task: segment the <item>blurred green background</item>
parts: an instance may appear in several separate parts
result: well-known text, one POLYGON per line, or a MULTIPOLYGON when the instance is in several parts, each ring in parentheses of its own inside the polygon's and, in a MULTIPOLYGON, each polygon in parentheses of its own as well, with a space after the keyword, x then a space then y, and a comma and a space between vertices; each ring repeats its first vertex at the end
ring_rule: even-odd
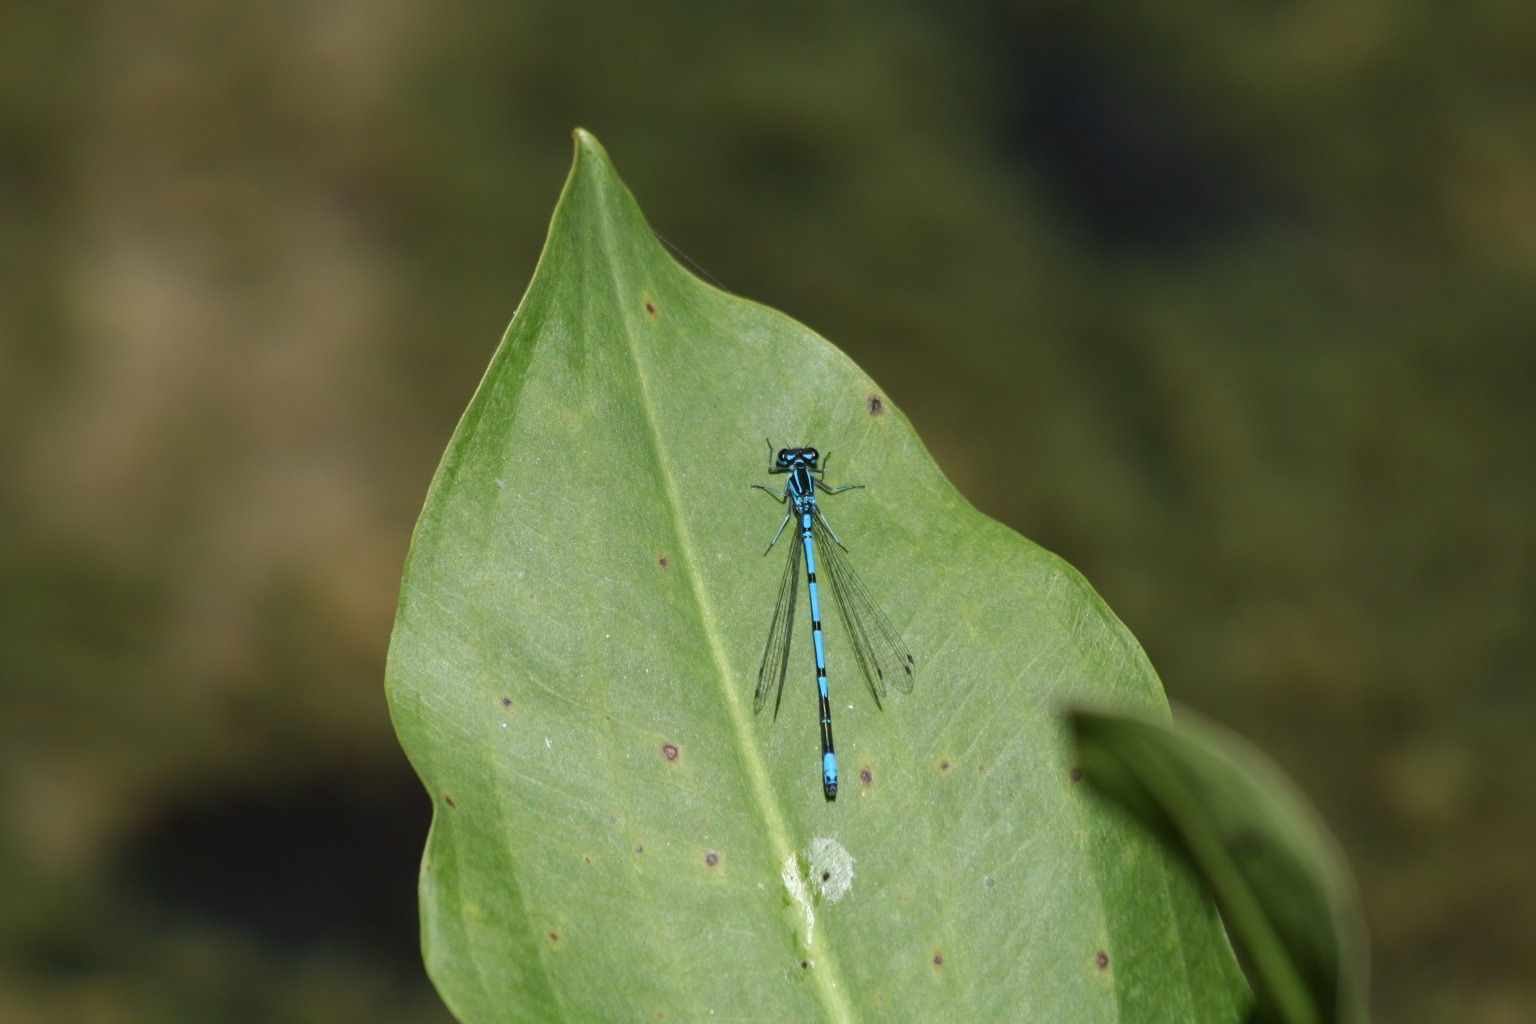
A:
MULTIPOLYGON (((859 360, 910 416, 947 472, 978 506, 1078 565, 1147 647, 1173 698, 1209 712, 1265 747, 1322 808, 1359 874, 1373 937, 1375 1004, 1380 1020, 1485 1023, 1536 1020, 1536 347, 1536 4, 1340 2, 684 2, 620 5, 410 0, 206 3, 173 0, 0 2, 0 873, 0 1022, 447 1022, 419 967, 413 886, 429 806, 392 739, 380 683, 400 564, 430 473, 532 271, 579 123, 602 139, 657 230, 727 287, 804 320, 859 360)), ((756 437, 741 439, 744 475, 762 458, 756 437)))

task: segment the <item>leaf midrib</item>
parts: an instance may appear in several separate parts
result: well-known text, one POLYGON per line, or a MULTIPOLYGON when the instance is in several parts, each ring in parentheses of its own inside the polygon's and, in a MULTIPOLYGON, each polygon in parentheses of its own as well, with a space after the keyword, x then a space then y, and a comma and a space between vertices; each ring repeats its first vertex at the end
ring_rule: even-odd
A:
MULTIPOLYGON (((726 646, 713 603, 707 598, 694 556, 696 546, 682 511, 677 477, 666 458, 649 381, 645 375, 640 354, 641 341, 634 327, 635 320, 627 314, 623 317, 624 345, 641 398, 640 405, 659 468, 661 487, 678 540, 683 563, 682 569, 701 620, 716 678, 750 782, 750 788, 762 818, 766 835, 780 865, 796 855, 786 817, 775 792, 743 702, 735 698, 740 688, 733 686, 726 646)), ((840 968, 828 949, 819 957, 821 969, 810 973, 809 979, 829 1019, 840 1024, 852 1024, 855 1018, 845 998, 840 968)), ((612 217, 605 205, 601 220, 608 275, 616 300, 624 298, 616 261, 610 258, 614 250, 612 217)), ((629 308, 621 301, 615 301, 619 309, 629 308)))

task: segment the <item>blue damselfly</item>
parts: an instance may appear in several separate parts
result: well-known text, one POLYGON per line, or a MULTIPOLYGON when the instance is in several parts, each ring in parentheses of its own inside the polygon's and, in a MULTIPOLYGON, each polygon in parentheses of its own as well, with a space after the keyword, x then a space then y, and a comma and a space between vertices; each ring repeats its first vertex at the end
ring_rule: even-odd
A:
POLYGON ((802 557, 811 611, 811 626, 820 709, 824 796, 829 802, 836 799, 838 776, 833 739, 817 572, 818 552, 824 564, 834 599, 861 669, 878 708, 886 694, 887 681, 903 692, 911 692, 915 678, 915 664, 901 637, 877 605, 870 591, 847 562, 845 548, 825 520, 817 501, 817 488, 829 495, 863 487, 859 484, 831 487, 824 482, 819 452, 813 447, 779 449, 768 472, 788 474, 783 492, 760 484, 755 485, 789 507, 765 554, 772 549, 792 517, 797 521, 801 544, 792 545, 780 585, 754 697, 754 712, 761 712, 772 694, 776 718, 787 670, 802 557))

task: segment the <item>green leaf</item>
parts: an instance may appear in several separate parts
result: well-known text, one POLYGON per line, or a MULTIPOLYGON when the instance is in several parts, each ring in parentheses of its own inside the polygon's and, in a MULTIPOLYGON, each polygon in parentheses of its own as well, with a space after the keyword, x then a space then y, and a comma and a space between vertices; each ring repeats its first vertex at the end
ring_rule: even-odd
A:
POLYGON ((397 733, 436 805, 420 879, 427 969, 462 1021, 1237 1021, 1247 996, 1211 909, 1176 862, 1075 785, 1061 706, 1092 700, 1158 716, 1167 712, 1159 685, 1139 646, 1073 569, 970 507, 942 476, 890 398, 826 341, 781 314, 703 284, 666 255, 593 137, 577 132, 576 158, 535 277, 444 457, 412 541, 390 653, 387 686, 397 733), (832 614, 826 644, 843 789, 835 803, 821 795, 817 706, 804 599, 781 714, 753 714, 753 692, 786 547, 762 554, 786 510, 750 485, 771 482, 765 439, 829 452, 827 482, 867 486, 822 498, 825 514, 917 659, 916 690, 873 704, 832 614))
POLYGON ((1258 1000, 1251 1020, 1297 1024, 1358 1024, 1366 1020, 1365 933, 1351 874, 1324 826, 1300 795, 1268 760, 1232 734, 1182 714, 1175 727, 1093 711, 1070 714, 1085 776, 1097 788, 1148 826, 1192 865, 1218 903, 1258 1000))

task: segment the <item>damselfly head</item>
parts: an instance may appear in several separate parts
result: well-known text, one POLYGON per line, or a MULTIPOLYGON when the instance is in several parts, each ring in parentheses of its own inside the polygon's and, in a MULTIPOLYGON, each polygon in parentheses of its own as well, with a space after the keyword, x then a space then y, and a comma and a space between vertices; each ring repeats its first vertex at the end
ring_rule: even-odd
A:
POLYGON ((777 459, 779 464, 787 467, 796 464, 809 463, 813 465, 819 460, 819 452, 813 447, 806 448, 782 449, 778 452, 777 459))

